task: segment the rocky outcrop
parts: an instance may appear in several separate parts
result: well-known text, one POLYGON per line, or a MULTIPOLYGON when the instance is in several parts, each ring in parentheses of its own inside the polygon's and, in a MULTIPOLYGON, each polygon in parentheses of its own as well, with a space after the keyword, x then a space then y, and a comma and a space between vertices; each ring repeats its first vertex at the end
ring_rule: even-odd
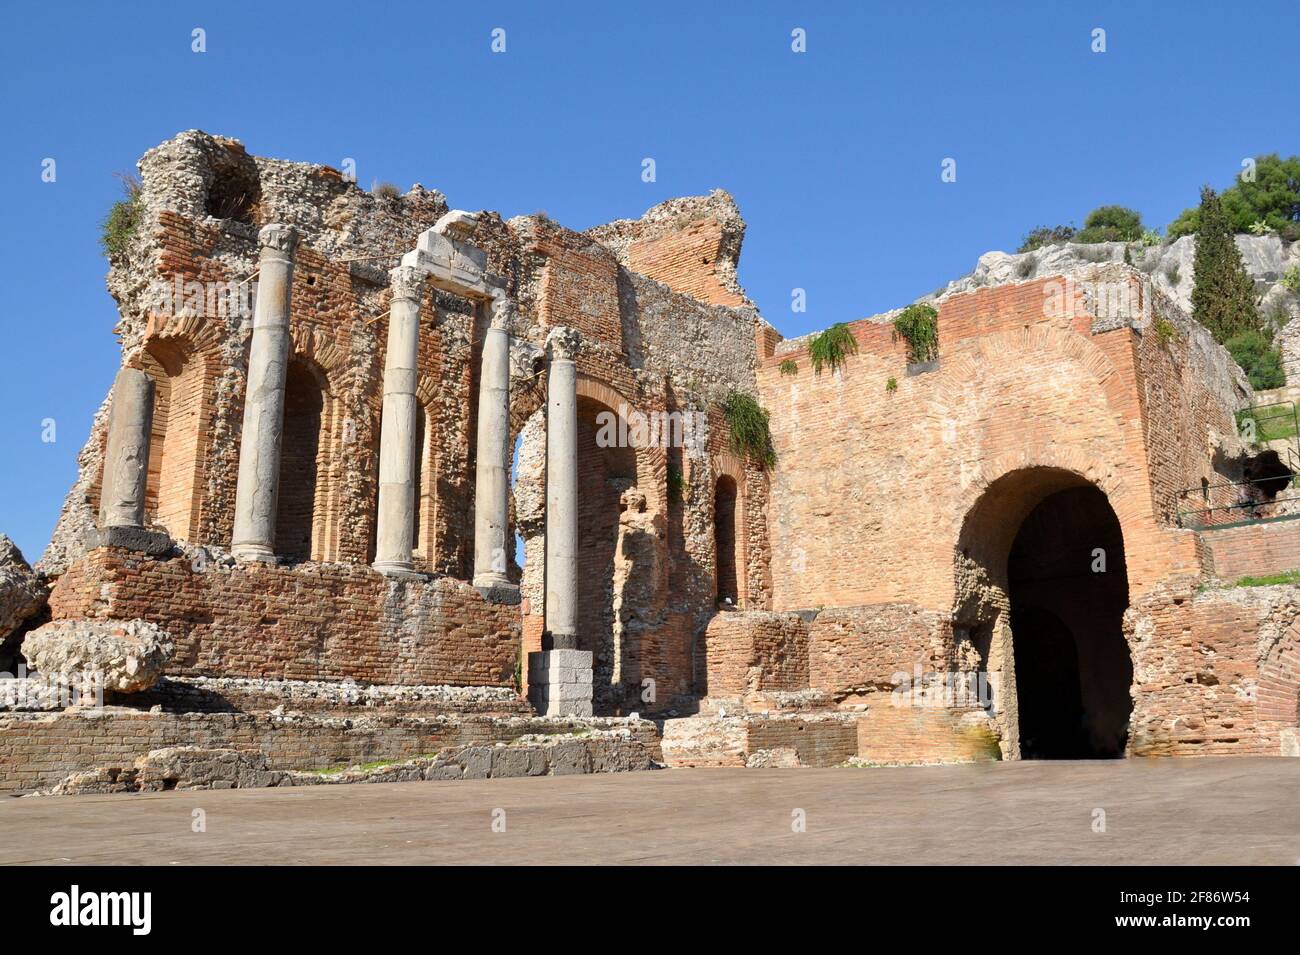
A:
POLYGON ((13 541, 0 533, 0 671, 7 668, 7 660, 16 650, 16 639, 22 626, 33 618, 44 608, 48 595, 48 586, 44 578, 30 567, 13 541))
POLYGON ((30 666, 48 678, 59 677, 70 683, 87 673, 100 675, 104 690, 125 693, 141 692, 153 686, 161 677, 174 652, 174 645, 170 635, 156 625, 143 620, 116 621, 68 620, 49 623, 27 634, 22 648, 30 666))
MULTIPOLYGON (((1184 312, 1191 313, 1191 295, 1194 282, 1194 236, 1185 236, 1173 242, 1146 247, 1133 243, 1113 242, 1089 244, 1069 243, 1046 246, 1031 252, 1014 254, 991 250, 980 257, 973 272, 948 284, 929 298, 1073 271, 1089 264, 1106 263, 1127 263, 1150 276, 1156 290, 1170 297, 1184 312)), ((1300 242, 1286 243, 1276 235, 1263 236, 1239 235, 1235 238, 1247 272, 1255 282, 1257 295, 1261 297, 1261 311, 1267 318, 1278 308, 1293 318, 1300 315, 1300 296, 1281 285, 1281 280, 1289 268, 1300 266, 1300 242)))

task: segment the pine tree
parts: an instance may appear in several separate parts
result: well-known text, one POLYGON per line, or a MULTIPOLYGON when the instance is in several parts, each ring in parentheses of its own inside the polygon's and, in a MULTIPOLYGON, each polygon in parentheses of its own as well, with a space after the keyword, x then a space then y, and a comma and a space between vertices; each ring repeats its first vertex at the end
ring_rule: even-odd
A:
POLYGON ((1224 344, 1239 333, 1251 331, 1264 331, 1255 303, 1253 282, 1247 273, 1234 240, 1231 226, 1217 194, 1208 186, 1201 189, 1200 224, 1195 240, 1194 286, 1191 297, 1194 318, 1211 331, 1217 342, 1224 344))

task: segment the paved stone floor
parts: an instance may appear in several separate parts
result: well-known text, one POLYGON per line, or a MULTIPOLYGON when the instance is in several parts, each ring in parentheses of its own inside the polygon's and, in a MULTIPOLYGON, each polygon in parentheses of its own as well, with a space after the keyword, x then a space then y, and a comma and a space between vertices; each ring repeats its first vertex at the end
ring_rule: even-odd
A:
POLYGON ((337 863, 963 863, 1300 864, 1300 759, 1190 759, 1063 763, 1032 762, 970 766, 813 770, 675 770, 615 775, 56 798, 11 798, 0 801, 0 863, 337 863), (195 809, 204 810, 206 832, 191 832, 195 809), (1093 832, 1096 809, 1105 810, 1105 833, 1093 832), (494 811, 504 811, 505 832, 493 831, 494 811), (797 809, 803 811, 807 831, 792 831, 797 809))

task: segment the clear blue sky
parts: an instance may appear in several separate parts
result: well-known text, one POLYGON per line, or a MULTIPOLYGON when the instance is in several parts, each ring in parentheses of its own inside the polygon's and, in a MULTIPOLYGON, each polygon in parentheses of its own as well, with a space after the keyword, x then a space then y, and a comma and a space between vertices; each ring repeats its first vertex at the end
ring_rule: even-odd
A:
POLYGON ((1081 220, 1100 203, 1130 204, 1161 228, 1195 199, 1202 182, 1227 186, 1243 157, 1263 152, 1300 153, 1295 95, 1300 88, 1300 5, 1294 0, 1228 5, 1196 2, 921 4, 443 2, 363 4, 317 0, 297 12, 292 3, 42 3, 11 6, 0 41, 4 181, 8 182, 0 244, 4 283, 0 525, 34 562, 47 542, 92 418, 117 366, 114 304, 106 292, 97 226, 119 191, 112 172, 131 168, 144 150, 188 127, 236 137, 256 154, 335 165, 354 156, 360 179, 438 187, 457 208, 495 208, 507 216, 541 210, 574 229, 636 215, 665 198, 726 187, 749 222, 739 277, 768 320, 790 336, 901 305, 970 270, 984 250, 1013 249, 1031 226, 1081 220), (790 313, 793 287, 807 289, 808 312, 790 313), (490 52, 492 28, 506 29, 507 53, 490 52), (1106 29, 1107 53, 1091 53, 1091 30, 1106 29), (194 27, 207 30, 207 53, 190 52, 194 27), (807 30, 807 53, 790 52, 794 27, 807 30), (957 182, 939 180, 944 157, 957 159, 957 182), (640 180, 644 157, 656 159, 657 182, 640 180), (45 157, 57 160, 57 182, 40 180, 45 157), (46 417, 58 424, 55 443, 40 440, 46 417))

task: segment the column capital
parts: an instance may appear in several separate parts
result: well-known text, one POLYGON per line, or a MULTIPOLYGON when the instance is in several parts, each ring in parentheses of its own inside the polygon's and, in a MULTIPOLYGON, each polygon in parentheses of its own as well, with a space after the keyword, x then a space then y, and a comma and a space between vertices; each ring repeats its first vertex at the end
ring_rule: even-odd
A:
POLYGON ((546 349, 552 361, 575 361, 580 351, 582 342, 582 336, 576 329, 562 326, 551 329, 546 340, 546 349))
POLYGON ((292 261, 299 239, 298 232, 290 225, 279 223, 273 223, 265 226, 259 231, 258 236, 259 247, 265 249, 269 248, 283 253, 292 261))
POLYGON ((490 303, 490 328, 511 332, 516 310, 514 301, 501 289, 497 288, 492 290, 492 299, 490 303))
POLYGON ((421 269, 411 266, 399 266, 389 271, 392 301, 411 300, 419 302, 422 297, 427 274, 421 269))

